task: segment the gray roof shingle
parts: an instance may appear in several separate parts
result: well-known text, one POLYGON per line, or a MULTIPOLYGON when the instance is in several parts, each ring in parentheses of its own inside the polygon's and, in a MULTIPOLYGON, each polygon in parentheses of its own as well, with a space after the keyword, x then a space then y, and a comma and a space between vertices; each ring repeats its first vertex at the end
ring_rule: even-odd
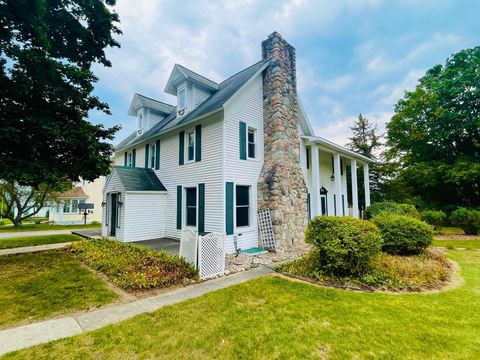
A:
POLYGON ((156 175, 152 169, 129 167, 115 166, 114 170, 117 174, 126 191, 166 191, 166 189, 156 175))
POLYGON ((115 147, 117 151, 129 146, 139 143, 156 135, 159 135, 178 125, 183 125, 194 121, 201 116, 219 109, 256 73, 261 69, 265 62, 263 60, 256 63, 234 75, 219 84, 219 90, 213 94, 198 107, 183 117, 177 118, 175 112, 163 119, 157 124, 140 136, 136 136, 136 132, 132 133, 115 147))

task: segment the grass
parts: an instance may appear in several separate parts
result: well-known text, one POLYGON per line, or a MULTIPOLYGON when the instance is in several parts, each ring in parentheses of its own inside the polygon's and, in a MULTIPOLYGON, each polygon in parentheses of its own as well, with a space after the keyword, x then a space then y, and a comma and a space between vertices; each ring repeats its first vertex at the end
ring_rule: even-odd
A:
POLYGON ((82 239, 81 237, 75 235, 67 234, 62 234, 58 235, 38 236, 19 237, 3 239, 0 238, 0 249, 4 249, 20 247, 32 246, 50 244, 69 242, 78 241, 82 239))
POLYGON ((449 235, 463 235, 465 234, 463 230, 461 228, 457 227, 441 227, 441 230, 442 234, 449 235))
POLYGON ((448 280, 449 270, 449 266, 443 254, 429 250, 420 255, 412 256, 391 255, 384 253, 379 254, 374 261, 373 269, 367 274, 359 277, 348 277, 342 278, 334 277, 324 274, 320 269, 319 256, 312 252, 301 258, 286 264, 277 267, 277 271, 309 279, 315 282, 354 287, 369 288, 375 288, 389 290, 404 290, 417 291, 425 289, 431 289, 440 288, 448 280))
POLYGON ((476 249, 480 249, 480 240, 434 240, 432 245, 435 246, 439 247, 443 247, 451 249, 455 248, 476 249))
POLYGON ((182 258, 171 255, 164 251, 156 252, 139 246, 108 240, 99 239, 95 240, 85 240, 72 244, 71 250, 79 260, 83 261, 86 265, 105 274, 115 285, 127 290, 140 290, 152 288, 168 287, 172 285, 188 283, 197 279, 197 271, 187 262, 182 258))
POLYGON ((0 329, 70 312, 77 310, 84 310, 97 307, 110 302, 117 298, 116 294, 109 290, 99 278, 80 264, 70 253, 63 251, 48 251, 39 253, 0 257, 0 329))
POLYGON ((117 359, 132 358, 151 359, 155 358, 170 359, 354 359, 477 359, 480 341, 480 251, 450 251, 449 256, 460 263, 465 283, 459 288, 435 294, 411 294, 397 295, 346 291, 316 286, 275 277, 264 277, 218 291, 82 335, 53 342, 10 354, 7 359, 117 359))
POLYGON ((89 224, 85 225, 81 224, 77 225, 58 225, 42 223, 40 224, 26 224, 15 227, 8 225, 4 226, 0 226, 0 233, 5 232, 33 231, 40 231, 57 230, 80 229, 84 228, 87 229, 96 228, 100 228, 101 224, 89 224))

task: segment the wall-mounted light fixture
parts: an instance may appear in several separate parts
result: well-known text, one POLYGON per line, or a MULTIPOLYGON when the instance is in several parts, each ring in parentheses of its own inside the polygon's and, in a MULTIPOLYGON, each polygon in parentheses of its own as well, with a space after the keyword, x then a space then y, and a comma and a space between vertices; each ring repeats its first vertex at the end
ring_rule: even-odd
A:
POLYGON ((104 207, 106 206, 106 202, 104 201, 102 201, 101 206, 104 207))
POLYGON ((335 179, 335 177, 333 173, 330 178, 331 181, 333 182, 335 179))

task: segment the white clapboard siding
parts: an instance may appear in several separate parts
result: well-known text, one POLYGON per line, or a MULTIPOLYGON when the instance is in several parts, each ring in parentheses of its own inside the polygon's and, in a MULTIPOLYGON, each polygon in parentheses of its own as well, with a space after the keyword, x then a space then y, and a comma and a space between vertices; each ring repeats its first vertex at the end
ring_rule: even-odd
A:
MULTIPOLYGON (((103 197, 102 201, 108 204, 102 208, 102 236, 107 236, 109 232, 110 220, 110 215, 111 207, 109 194, 114 192, 121 193, 121 200, 125 206, 125 195, 124 188, 117 175, 114 171, 109 177, 106 182, 105 188, 103 193, 103 197)), ((116 230, 116 238, 123 241, 124 235, 125 215, 124 206, 117 209, 120 211, 120 223, 116 230)))
POLYGON ((155 114, 153 111, 149 110, 149 115, 147 125, 148 129, 152 128, 154 126, 160 122, 165 117, 155 114))
MULTIPOLYGON (((225 111, 225 139, 224 143, 225 153, 225 181, 232 182, 239 185, 247 185, 251 186, 250 197, 250 226, 247 228, 235 228, 235 215, 234 217, 234 234, 242 234, 238 238, 238 244, 241 249, 245 249, 258 246, 258 232, 256 215, 257 211, 257 183, 263 164, 264 145, 263 126, 263 106, 262 77, 258 76, 255 80, 245 87, 241 91, 235 99, 226 106, 225 111), (245 122, 247 126, 256 129, 256 159, 240 160, 239 153, 239 122, 245 122)), ((233 236, 228 236, 226 241, 225 248, 226 252, 230 253, 234 251, 234 247, 233 236)))
POLYGON ((147 192, 143 193, 135 192, 127 192, 125 198, 125 218, 127 219, 123 241, 128 242, 160 238, 165 236, 165 227, 166 199, 167 195, 164 193, 159 193, 147 192))
MULTIPOLYGON (((222 113, 217 113, 204 120, 160 137, 161 146, 160 163, 160 169, 155 172, 168 191, 167 197, 166 232, 166 237, 180 238, 181 231, 176 229, 177 186, 188 187, 194 187, 201 183, 205 183, 205 232, 223 232, 224 209, 223 196, 223 158, 222 147, 223 132, 222 113), (202 158, 200 162, 185 163, 185 165, 179 165, 179 131, 194 129, 197 124, 202 124, 202 158)), ((182 222, 185 223, 185 204, 182 204, 182 222)), ((181 198, 185 203, 185 193, 181 198)), ((187 148, 185 142, 185 154, 187 148)))
POLYGON ((195 86, 193 91, 194 93, 194 105, 195 109, 197 107, 205 101, 211 94, 208 92, 202 89, 195 86))

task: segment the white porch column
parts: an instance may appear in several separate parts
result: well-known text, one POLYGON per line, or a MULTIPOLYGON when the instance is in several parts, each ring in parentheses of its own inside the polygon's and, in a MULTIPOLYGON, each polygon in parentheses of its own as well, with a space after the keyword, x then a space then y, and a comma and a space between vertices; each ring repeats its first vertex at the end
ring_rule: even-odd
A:
POLYGON ((358 218, 359 216, 358 195, 357 172, 357 163, 356 159, 352 159, 351 162, 351 176, 352 194, 353 216, 354 217, 358 218))
POLYGON ((368 163, 365 163, 363 167, 364 171, 364 177, 365 197, 365 205, 366 207, 370 206, 370 192, 369 173, 369 167, 368 163))
POLYGON ((336 196, 335 205, 336 216, 343 216, 342 200, 341 185, 341 169, 340 154, 335 152, 334 157, 334 187, 335 191, 334 192, 336 196))
POLYGON ((319 170, 319 150, 317 145, 312 143, 311 148, 311 157, 312 175, 311 180, 312 178, 312 183, 310 197, 311 214, 312 218, 320 215, 320 183, 319 179, 320 175, 319 170))

